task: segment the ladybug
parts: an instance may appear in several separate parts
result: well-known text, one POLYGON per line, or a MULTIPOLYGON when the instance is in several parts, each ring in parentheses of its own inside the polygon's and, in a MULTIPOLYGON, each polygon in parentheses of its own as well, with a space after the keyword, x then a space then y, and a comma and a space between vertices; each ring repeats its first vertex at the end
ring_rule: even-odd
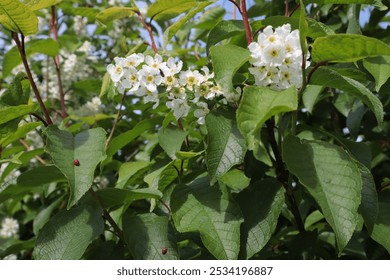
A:
POLYGON ((73 160, 73 164, 76 166, 79 166, 80 164, 79 160, 78 159, 74 159, 76 160, 73 160))
POLYGON ((167 252, 169 250, 165 247, 163 247, 162 249, 162 253, 164 256, 167 252))

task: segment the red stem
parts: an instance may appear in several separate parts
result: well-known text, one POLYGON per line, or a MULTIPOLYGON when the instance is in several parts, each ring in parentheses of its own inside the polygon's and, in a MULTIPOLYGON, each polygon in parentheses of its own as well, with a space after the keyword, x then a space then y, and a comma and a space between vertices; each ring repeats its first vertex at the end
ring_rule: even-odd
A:
POLYGON ((42 99, 38 89, 32 75, 27 59, 26 53, 25 51, 24 36, 25 35, 21 34, 21 41, 19 38, 17 33, 13 32, 12 31, 12 36, 16 44, 22 59, 23 64, 27 73, 29 80, 35 96, 45 116, 47 124, 49 125, 53 124, 53 123, 46 107, 42 99))
MULTIPOLYGON (((66 111, 65 100, 65 95, 63 89, 63 85, 61 76, 61 72, 59 58, 59 57, 58 53, 54 59, 54 60, 56 71, 59 89, 60 96, 61 110, 61 114, 62 118, 66 118, 68 116, 66 111)), ((55 6, 52 6, 51 9, 51 22, 50 20, 53 35, 53 39, 58 42, 58 40, 57 19, 55 6)))
POLYGON ((289 15, 289 1, 287 0, 285 0, 285 16, 288 17, 289 15))
POLYGON ((246 4, 246 0, 242 0, 240 8, 244 24, 244 28, 246 33, 246 38, 248 46, 252 41, 251 27, 250 26, 248 17, 247 13, 246 4))
POLYGON ((149 35, 151 41, 151 45, 154 52, 154 53, 158 53, 158 49, 155 42, 154 37, 152 30, 151 25, 146 23, 144 18, 142 14, 139 12, 138 11, 138 16, 142 24, 146 29, 149 35))

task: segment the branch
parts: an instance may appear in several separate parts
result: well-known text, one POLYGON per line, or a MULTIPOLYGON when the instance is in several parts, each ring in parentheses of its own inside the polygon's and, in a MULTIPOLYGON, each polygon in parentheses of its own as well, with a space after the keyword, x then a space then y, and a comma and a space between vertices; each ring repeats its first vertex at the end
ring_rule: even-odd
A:
POLYGON ((20 54, 28 77, 35 96, 45 116, 47 124, 49 125, 53 124, 52 120, 44 103, 34 80, 28 63, 26 53, 25 51, 24 36, 25 35, 21 34, 21 39, 23 40, 20 40, 17 33, 13 32, 12 33, 12 37, 14 40, 16 44, 20 54))
MULTIPOLYGON (((146 29, 149 35, 151 41, 151 45, 154 52, 155 53, 159 52, 155 42, 154 37, 151 26, 151 23, 147 24, 143 16, 140 12, 137 12, 139 18, 142 24, 146 29)), ((151 20, 152 22, 152 19, 151 20)))
POLYGON ((117 113, 116 117, 113 124, 110 134, 106 141, 105 147, 107 148, 109 143, 111 140, 113 136, 116 129, 116 128, 121 116, 120 111, 121 113, 121 109, 124 103, 124 101, 126 94, 124 93, 121 100, 117 113))
MULTIPOLYGON (((59 55, 58 53, 54 59, 54 60, 56 71, 59 89, 61 106, 61 115, 63 119, 67 117, 68 116, 66 111, 65 102, 65 95, 63 89, 63 85, 61 76, 61 72, 59 59, 59 55)), ((57 19, 56 14, 56 10, 55 6, 51 6, 51 17, 50 24, 52 29, 53 37, 54 41, 58 41, 57 19)))

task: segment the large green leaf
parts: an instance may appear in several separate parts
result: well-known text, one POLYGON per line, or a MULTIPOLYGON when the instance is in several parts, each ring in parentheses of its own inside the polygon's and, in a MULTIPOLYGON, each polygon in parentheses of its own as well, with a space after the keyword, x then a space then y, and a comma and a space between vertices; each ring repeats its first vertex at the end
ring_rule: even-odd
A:
POLYGON ((386 188, 379 193, 379 210, 378 217, 372 230, 370 234, 372 238, 383 246, 390 254, 390 237, 389 239, 390 233, 390 188, 386 188))
POLYGON ((233 76, 239 69, 242 66, 249 60, 250 56, 249 50, 233 45, 223 45, 219 46, 215 46, 210 48, 210 52, 215 75, 215 79, 217 83, 221 86, 222 90, 226 92, 233 92, 233 76))
POLYGON ((132 129, 125 132, 113 138, 107 148, 107 158, 105 162, 103 163, 105 163, 110 160, 113 155, 120 149, 124 147, 124 146, 128 144, 143 133, 148 130, 154 129, 157 124, 161 122, 161 118, 154 118, 152 119, 147 119, 140 122, 132 129))
POLYGON ((164 216, 158 216, 154 213, 150 213, 138 215, 133 215, 128 212, 126 212, 122 221, 124 237, 132 255, 135 259, 148 260, 178 260, 179 258, 177 247, 177 243, 174 230, 168 217, 164 216), (166 253, 164 254, 165 249, 166 249, 166 253))
POLYGON ((220 260, 233 259, 237 259, 240 247, 240 225, 243 221, 239 207, 236 203, 226 192, 222 192, 217 188, 210 186, 209 181, 205 178, 201 178, 196 180, 189 185, 181 185, 175 188, 171 196, 171 207, 174 223, 179 232, 199 232, 203 243, 210 253, 220 260))
POLYGON ((131 16, 138 12, 138 8, 132 7, 111 7, 109 8, 104 10, 96 15, 96 20, 104 24, 107 24, 115 20, 131 16))
POLYGON ((375 80, 375 91, 379 91, 382 86, 390 77, 390 56, 379 56, 377 57, 372 57, 364 59, 363 62, 364 67, 368 70, 375 80))
POLYGON ((359 207, 359 211, 362 215, 365 223, 368 229, 372 229, 374 225, 378 215, 379 210, 378 201, 378 197, 377 193, 374 179, 369 169, 361 163, 357 162, 358 167, 359 167, 362 178, 363 185, 362 188, 362 198, 361 203, 359 207))
POLYGON ((125 188, 129 179, 133 176, 139 171, 147 167, 152 163, 148 162, 145 162, 141 161, 139 162, 127 162, 122 164, 119 170, 119 174, 117 183, 116 184, 116 188, 121 189, 125 188))
POLYGON ((157 21, 163 21, 168 20, 177 16, 189 10, 198 4, 197 1, 191 0, 156 0, 149 6, 147 12, 147 16, 157 21))
POLYGON ((34 34, 38 31, 38 19, 34 12, 26 5, 18 1, 12 0, 2 0, 0 3, 0 24, 2 24, 8 29, 15 32, 22 33, 25 35, 29 35, 34 34))
POLYGON ((30 9, 34 11, 37 10, 50 7, 56 5, 62 1, 63 0, 24 0, 23 3, 30 7, 30 9))
POLYGON ((25 137, 27 133, 38 127, 43 124, 40 122, 32 122, 30 123, 24 123, 17 127, 16 126, 16 130, 8 123, 4 125, 0 125, 0 145, 4 146, 5 147, 13 142, 25 137), (2 126, 7 126, 10 128, 9 133, 4 134, 3 136, 4 127, 2 126))
POLYGON ((269 88, 265 87, 250 86, 244 88, 243 96, 236 114, 237 118, 238 127, 242 134, 245 138, 248 146, 248 149, 253 150, 260 136, 260 131, 263 124, 271 117, 279 113, 292 111, 297 109, 298 103, 298 97, 296 87, 290 87, 289 89, 282 91, 275 91, 269 88))
POLYGON ((179 31, 181 27, 185 24, 199 12, 205 10, 203 9, 214 2, 208 2, 204 1, 206 2, 196 2, 191 4, 191 9, 182 17, 173 24, 166 29, 164 33, 164 45, 166 46, 175 34, 179 31))
POLYGON ((208 143, 206 151, 206 161, 210 178, 211 184, 213 184, 234 166, 243 162, 246 151, 246 147, 245 140, 238 130, 235 118, 234 111, 229 111, 220 109, 211 112, 206 118, 206 125, 208 129, 208 143))
POLYGON ((188 133, 176 127, 170 126, 169 126, 165 128, 161 128, 158 134, 159 145, 160 145, 170 158, 174 160, 176 159, 176 152, 180 151, 183 143, 188 133))
POLYGON ((339 254, 340 254, 352 236, 358 222, 358 208, 361 202, 362 184, 362 178, 359 169, 352 158, 341 148, 329 143, 317 141, 306 141, 289 135, 283 142, 283 158, 286 163, 288 168, 298 179, 319 205, 325 218, 333 229, 336 236, 339 254))
POLYGON ((46 152, 49 153, 52 158, 54 163, 66 177, 70 185, 70 195, 67 208, 72 207, 88 190, 91 186, 94 178, 94 172, 97 166, 105 157, 105 152, 104 150, 106 137, 105 136, 105 131, 101 128, 97 128, 84 131, 74 136, 70 133, 66 131, 60 130, 55 126, 50 126, 46 128, 45 132, 47 136, 46 152), (78 165, 73 162, 76 160, 78 161, 78 165))
POLYGON ((104 208, 110 208, 114 206, 118 206, 124 204, 131 204, 133 201, 147 199, 159 199, 162 197, 162 193, 160 191, 148 188, 140 189, 132 189, 134 190, 111 188, 106 188, 97 191, 96 193, 98 196, 101 203, 104 208))
POLYGON ((66 181, 66 179, 57 167, 48 165, 49 166, 42 166, 34 168, 22 173, 17 179, 18 185, 27 187, 31 187, 40 186, 53 182, 66 181))
POLYGON ((80 206, 69 210, 63 210, 54 216, 41 230, 37 238, 33 254, 34 259, 43 260, 75 260, 80 259, 90 243, 104 231, 104 222, 102 216, 102 209, 89 206, 80 206))
MULTIPOLYGON (((26 56, 29 57, 36 53, 44 54, 49 56, 54 57, 58 54, 59 48, 58 42, 54 41, 55 40, 48 38, 50 39, 44 39, 32 40, 26 43, 25 48, 26 52, 26 56)), ((4 56, 3 61, 3 77, 8 76, 14 68, 22 62, 21 57, 18 50, 16 46, 8 51, 4 56)))
POLYGON ((335 88, 342 90, 355 97, 359 99, 369 108, 374 112, 376 118, 378 123, 382 123, 383 119, 383 106, 379 99, 361 83, 348 77, 346 77, 334 70, 326 67, 321 67, 312 75, 310 82, 312 84, 335 88))
POLYGON ((240 254, 243 258, 248 259, 261 250, 266 244, 272 235, 277 225, 278 219, 284 204, 284 190, 281 184, 274 179, 267 179, 262 181, 257 182, 242 192, 238 196, 238 201, 244 216, 244 223, 242 227, 242 250, 240 254))
POLYGON ((5 108, 1 108, 0 111, 0 124, 3 124, 20 117, 22 117, 30 113, 32 113, 39 109, 39 105, 37 104, 30 104, 32 105, 28 105, 10 106, 5 108))
POLYGON ((378 39, 355 34, 335 34, 322 37, 320 37, 315 40, 312 46, 312 52, 311 50, 312 59, 317 62, 325 61, 334 62, 355 62, 363 58, 384 55, 390 55, 390 46, 378 39))
POLYGON ((240 20, 230 20, 226 21, 222 21, 216 24, 215 26, 210 32, 207 40, 206 51, 208 54, 210 48, 223 40, 229 38, 242 34, 244 34, 244 26, 242 21, 240 20))
POLYGON ((8 88, 4 91, 0 97, 0 109, 9 106, 16 106, 28 103, 30 95, 30 85, 26 73, 21 72, 16 75, 11 83, 8 88))

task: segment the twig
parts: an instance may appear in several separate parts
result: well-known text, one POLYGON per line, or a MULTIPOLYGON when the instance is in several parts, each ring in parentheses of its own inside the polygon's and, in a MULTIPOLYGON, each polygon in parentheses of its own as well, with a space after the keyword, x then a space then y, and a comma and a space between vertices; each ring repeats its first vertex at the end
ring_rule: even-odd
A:
POLYGON ((33 116, 42 122, 46 128, 48 125, 48 123, 40 116, 35 113, 30 113, 31 116, 33 116))
POLYGON ((44 103, 34 80, 32 76, 31 70, 28 63, 26 53, 25 51, 24 36, 25 35, 21 34, 21 41, 19 38, 17 33, 13 32, 12 33, 12 37, 14 40, 16 44, 20 54, 28 77, 35 96, 45 116, 47 124, 49 125, 53 124, 52 120, 44 103))
MULTIPOLYGON (((20 138, 19 141, 26 149, 27 150, 31 149, 30 148, 30 147, 24 140, 20 138)), ((47 164, 45 160, 43 160, 40 156, 36 155, 35 154, 35 158, 43 165, 46 165, 47 164)))
MULTIPOLYGON (((59 54, 57 54, 54 59, 57 77, 60 96, 61 110, 61 115, 63 119, 67 117, 68 116, 66 111, 65 100, 65 95, 63 89, 63 85, 61 76, 61 72, 59 58, 59 54)), ((57 19, 56 14, 56 10, 55 6, 51 6, 51 18, 50 22, 52 30, 53 36, 54 41, 58 41, 57 19)))
POLYGON ((142 14, 138 11, 137 13, 140 20, 142 24, 146 29, 149 35, 151 41, 151 45, 154 52, 155 53, 159 52, 158 51, 155 41, 151 26, 151 23, 152 19, 151 19, 149 24, 145 22, 145 20, 142 14))
MULTIPOLYGON (((103 217, 112 227, 114 231, 115 234, 123 241, 124 241, 123 231, 120 229, 118 225, 114 220, 106 209, 103 209, 103 217)), ((92 197, 96 199, 96 200, 102 208, 104 207, 103 206, 100 200, 95 191, 91 188, 89 190, 90 194, 91 192, 92 197)))
POLYGON ((126 94, 124 93, 121 100, 117 113, 116 117, 113 124, 112 128, 110 132, 110 134, 106 141, 105 146, 107 148, 109 143, 111 140, 113 136, 116 129, 116 128, 121 116, 121 109, 124 103, 125 98, 126 94))

